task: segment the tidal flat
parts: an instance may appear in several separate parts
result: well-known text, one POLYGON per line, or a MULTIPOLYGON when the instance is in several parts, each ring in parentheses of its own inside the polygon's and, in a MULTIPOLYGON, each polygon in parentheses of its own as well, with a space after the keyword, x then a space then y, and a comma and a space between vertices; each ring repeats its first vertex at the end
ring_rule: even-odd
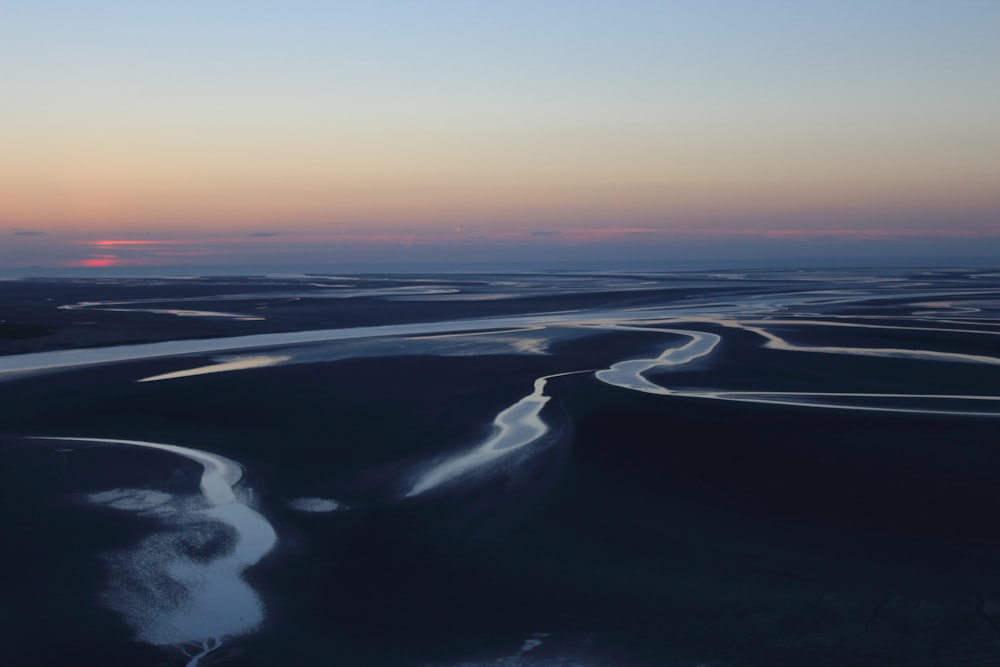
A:
POLYGON ((0 590, 0 665, 74 664, 81 653, 104 665, 367 665, 445 667, 483 665, 694 666, 991 664, 1000 658, 1000 529, 992 504, 1000 461, 1000 273, 983 270, 849 270, 481 274, 11 280, 0 283, 0 506, 5 539, 0 590))

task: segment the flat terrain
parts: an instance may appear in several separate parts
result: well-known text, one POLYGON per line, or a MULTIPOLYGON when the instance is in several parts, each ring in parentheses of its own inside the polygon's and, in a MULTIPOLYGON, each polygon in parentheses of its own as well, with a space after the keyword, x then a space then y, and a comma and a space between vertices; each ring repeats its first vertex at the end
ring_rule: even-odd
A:
POLYGON ((993 271, 873 271, 254 277, 171 280, 29 280, 0 282, 0 511, 6 542, 0 570, 0 665, 75 664, 83 653, 102 665, 519 665, 714 666, 995 664, 1000 658, 1000 532, 994 509, 996 470, 1000 469, 1000 275, 993 271), (262 529, 277 537, 258 557, 262 529))

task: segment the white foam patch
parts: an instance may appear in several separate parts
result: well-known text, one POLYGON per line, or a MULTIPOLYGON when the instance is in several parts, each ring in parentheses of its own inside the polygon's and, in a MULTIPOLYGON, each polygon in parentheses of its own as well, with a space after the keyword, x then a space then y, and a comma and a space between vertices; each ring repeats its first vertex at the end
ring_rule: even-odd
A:
POLYGON ((446 352, 449 356, 474 355, 515 352, 521 354, 547 354, 550 341, 547 337, 535 336, 531 337, 509 336, 505 334, 545 330, 543 324, 512 329, 501 329, 493 331, 482 331, 428 335, 410 337, 416 341, 454 341, 455 345, 449 345, 446 352))
POLYGON ((173 500, 172 495, 159 491, 144 489, 127 489, 118 488, 107 491, 88 494, 88 499, 92 502, 117 509, 145 513, 154 513, 173 500))
POLYGON ((323 513, 334 512, 339 510, 348 509, 348 506, 342 504, 334 500, 330 499, 314 497, 304 497, 290 500, 288 505, 292 508, 298 511, 312 513, 323 513))
POLYGON ((515 350, 521 353, 542 355, 548 353, 548 340, 543 338, 523 338, 521 339, 516 339, 511 343, 515 350))
POLYGON ((263 601, 243 578, 244 571, 257 562, 275 546, 278 536, 266 518, 246 504, 235 489, 243 475, 241 466, 230 459, 203 451, 169 444, 96 438, 39 438, 39 439, 139 446, 171 452, 202 464, 201 496, 178 498, 155 490, 117 489, 90 495, 92 501, 143 514, 153 512, 163 520, 167 529, 147 537, 132 548, 108 555, 113 576, 103 597, 108 606, 121 614, 134 629, 138 640, 158 646, 196 646, 201 649, 190 655, 189 667, 195 667, 204 656, 221 646, 226 638, 246 634, 258 628, 265 616, 263 601))
POLYGON ((520 654, 525 654, 541 646, 544 638, 549 637, 551 633, 546 633, 538 632, 532 634, 531 637, 524 641, 520 650, 520 654))

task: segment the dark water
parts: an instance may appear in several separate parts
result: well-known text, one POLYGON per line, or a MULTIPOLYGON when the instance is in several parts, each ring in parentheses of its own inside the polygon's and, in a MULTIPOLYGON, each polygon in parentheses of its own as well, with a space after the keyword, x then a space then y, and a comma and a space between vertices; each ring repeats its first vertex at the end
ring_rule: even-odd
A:
POLYGON ((994 499, 1000 460, 1000 273, 986 270, 883 270, 481 275, 10 281, 0 291, 0 483, 5 544, 0 592, 0 664, 9 665, 77 664, 82 652, 95 664, 208 665, 868 665, 995 664, 1000 658, 1000 533, 994 499))

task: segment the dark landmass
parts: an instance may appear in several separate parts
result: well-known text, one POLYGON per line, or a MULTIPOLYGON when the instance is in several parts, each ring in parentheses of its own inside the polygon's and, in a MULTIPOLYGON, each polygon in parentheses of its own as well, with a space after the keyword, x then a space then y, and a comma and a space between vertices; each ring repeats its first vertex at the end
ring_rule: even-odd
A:
MULTIPOLYGON (((650 331, 558 327, 449 339, 435 347, 326 343, 264 351, 290 358, 281 365, 144 383, 136 380, 213 363, 206 355, 148 359, 3 379, 0 355, 0 528, 8 538, 0 565, 0 663, 11 666, 77 664, 80 654, 106 665, 183 665, 181 649, 141 644, 127 620, 103 603, 108 557, 165 528, 161 520, 88 502, 88 495, 118 488, 147 489, 179 498, 198 497, 200 465, 172 453, 119 445, 32 440, 31 436, 96 437, 171 443, 229 457, 244 467, 243 487, 280 536, 278 545, 244 575, 267 606, 267 620, 257 631, 229 639, 201 665, 589 665, 717 667, 992 664, 1000 655, 1000 532, 993 505, 1000 375, 997 348, 999 280, 978 274, 899 272, 887 284, 862 282, 880 272, 801 278, 767 271, 730 285, 703 275, 499 276, 315 278, 309 282, 350 287, 314 287, 300 281, 226 278, 194 281, 25 281, 0 283, 0 354, 139 342, 573 310, 627 319, 628 309, 676 308, 669 321, 639 323, 650 331), (490 439, 498 414, 531 394, 537 378, 561 373, 547 382, 541 418, 548 430, 525 448, 417 496, 406 495, 417 475, 490 439), (657 328, 719 335, 717 348, 685 365, 653 367, 644 377, 675 394, 656 395, 599 382, 592 372, 626 360, 651 359, 689 339, 657 328), (867 410, 717 400, 698 392, 846 393, 867 410), (484 300, 398 301, 399 293, 329 299, 334 289, 417 289, 430 284, 484 300), (122 308, 172 308, 264 316, 258 321, 55 307, 80 302, 123 301, 122 308), (798 346, 841 348, 841 352, 772 349, 742 319, 798 346), (302 512, 295 499, 334 499, 342 510, 302 512), (962 395, 967 400, 864 397, 869 394, 962 395), (910 350, 909 358, 872 357, 865 349, 910 350), (987 361, 927 358, 933 352, 983 356, 987 361), (837 296, 824 304, 812 295, 822 288, 837 296)), ((209 561, 232 541, 223 530, 191 543, 189 557, 209 561)))

